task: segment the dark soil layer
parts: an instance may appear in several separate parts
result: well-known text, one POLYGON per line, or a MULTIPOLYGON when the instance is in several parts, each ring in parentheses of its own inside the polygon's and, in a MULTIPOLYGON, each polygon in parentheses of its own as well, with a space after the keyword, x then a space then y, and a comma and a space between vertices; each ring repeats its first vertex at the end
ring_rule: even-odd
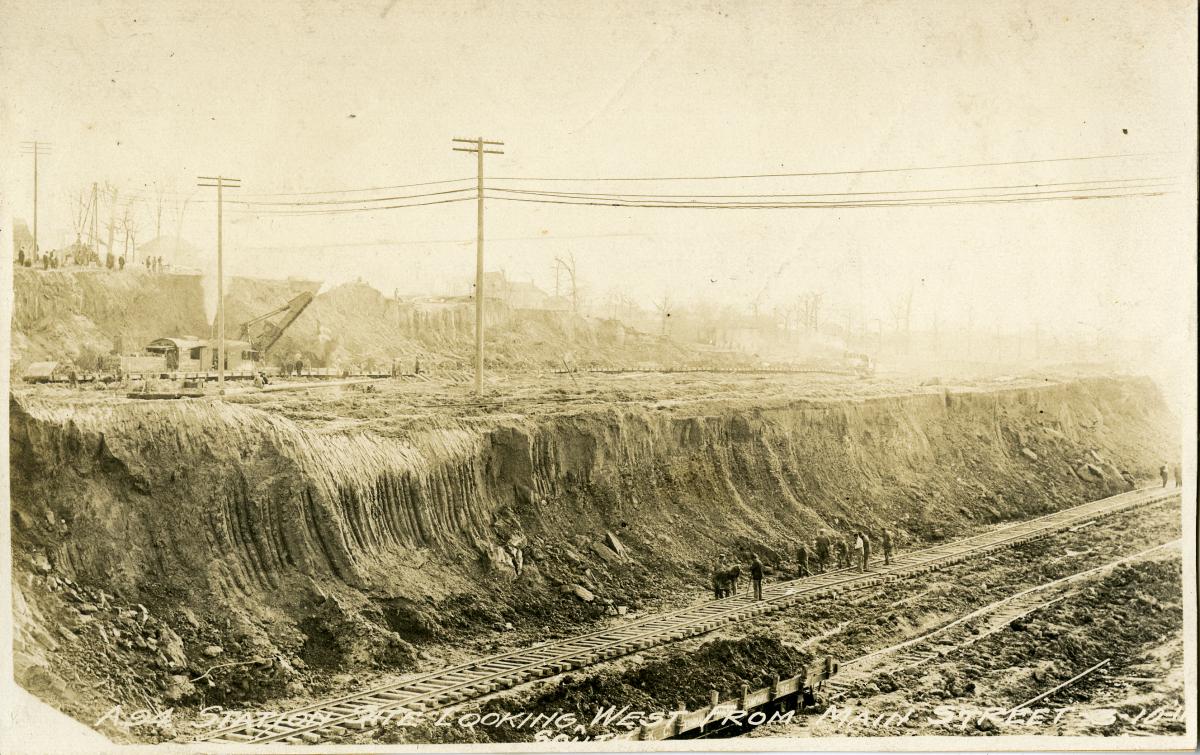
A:
MULTIPOLYGON (((579 723, 565 730, 572 737, 593 738, 621 731, 612 721, 595 722, 598 714, 611 706, 648 713, 676 710, 681 704, 692 710, 708 704, 711 689, 719 692, 723 700, 737 694, 744 683, 754 689, 769 685, 773 676, 786 679, 802 670, 813 659, 810 655, 788 646, 772 635, 754 634, 738 639, 710 639, 697 649, 669 648, 653 661, 643 662, 638 656, 600 671, 569 674, 553 682, 541 685, 534 692, 502 695, 479 705, 464 707, 448 717, 448 726, 426 721, 414 726, 396 725, 374 733, 375 741, 390 743, 455 742, 535 742, 537 729, 507 725, 463 726, 469 714, 521 711, 572 714, 579 723)), ((546 730, 556 735, 562 732, 552 728, 546 730)))

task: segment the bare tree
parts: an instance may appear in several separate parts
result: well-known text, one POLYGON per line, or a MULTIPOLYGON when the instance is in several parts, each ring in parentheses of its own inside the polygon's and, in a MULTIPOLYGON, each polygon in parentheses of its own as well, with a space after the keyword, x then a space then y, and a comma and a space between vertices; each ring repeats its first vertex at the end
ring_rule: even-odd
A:
POLYGON ((165 188, 158 181, 155 184, 154 202, 155 216, 155 239, 161 238, 161 224, 166 192, 165 188))
POLYGON ((125 206, 124 212, 121 219, 121 223, 124 233, 124 250, 123 254, 126 258, 127 263, 131 264, 136 261, 136 237, 137 225, 133 202, 125 206), (133 253, 130 254, 131 248, 133 253))
POLYGON ((106 224, 107 236, 107 240, 106 244, 107 254, 115 257, 114 242, 114 234, 117 224, 117 217, 116 213, 117 209, 118 190, 111 182, 105 181, 103 190, 101 194, 105 199, 109 212, 109 217, 106 224))
POLYGON ((661 324, 661 334, 666 337, 668 330, 668 320, 671 316, 671 312, 673 303, 669 292, 664 292, 662 298, 653 303, 660 316, 661 324))
POLYGON ((71 196, 72 210, 71 221, 76 234, 76 247, 82 246, 82 233, 86 229, 91 207, 91 190, 86 188, 81 188, 78 193, 71 196))
POLYGON ((820 323, 820 313, 823 296, 823 292, 807 292, 799 299, 799 317, 800 325, 806 330, 813 333, 818 331, 820 323))
POLYGON ((564 257, 555 256, 556 273, 555 278, 555 295, 559 296, 559 275, 560 271, 564 274, 570 286, 570 291, 573 313, 578 314, 579 310, 579 291, 576 273, 576 260, 572 251, 564 257))

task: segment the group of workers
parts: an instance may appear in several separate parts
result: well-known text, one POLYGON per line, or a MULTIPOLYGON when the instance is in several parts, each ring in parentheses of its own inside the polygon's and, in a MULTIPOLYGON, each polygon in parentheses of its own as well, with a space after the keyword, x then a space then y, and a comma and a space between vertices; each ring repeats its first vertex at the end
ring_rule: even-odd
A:
MULTIPOLYGON (((796 553, 796 577, 806 577, 832 569, 851 569, 857 564, 859 572, 866 572, 870 567, 872 545, 870 536, 865 529, 856 530, 845 536, 838 536, 823 528, 813 542, 811 549, 803 541, 798 545, 796 553)), ((727 554, 721 553, 712 569, 712 585, 715 599, 719 599, 736 595, 742 568, 740 562, 730 562, 727 554)), ((748 552, 749 572, 755 600, 762 600, 762 584, 764 565, 757 553, 748 552)), ((891 530, 885 529, 879 534, 884 565, 890 565, 893 556, 895 539, 891 530)))

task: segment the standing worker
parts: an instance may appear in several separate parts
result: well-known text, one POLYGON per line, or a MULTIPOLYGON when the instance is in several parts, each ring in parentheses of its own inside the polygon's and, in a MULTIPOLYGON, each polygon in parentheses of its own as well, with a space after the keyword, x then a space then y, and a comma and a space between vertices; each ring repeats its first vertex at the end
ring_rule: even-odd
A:
POLYGON ((809 564, 809 554, 805 545, 802 541, 797 548, 797 577, 802 578, 810 575, 809 564))
POLYGON ((869 566, 871 548, 869 536, 865 530, 859 532, 859 537, 861 541, 861 557, 860 572, 866 572, 869 566))
POLYGON ((884 556, 884 564, 889 566, 893 550, 893 537, 890 529, 884 529, 881 536, 884 556))
POLYGON ((822 529, 818 535, 815 542, 815 546, 817 565, 820 571, 824 572, 830 556, 830 540, 828 536, 828 530, 822 529))
POLYGON ((850 566, 849 545, 844 537, 839 537, 836 543, 838 562, 838 568, 846 568, 850 566))
POLYGON ((712 578, 715 599, 720 599, 726 597, 727 573, 727 565, 725 561, 725 554, 720 554, 713 567, 712 578))
POLYGON ((1182 487, 1182 483, 1181 466, 1178 462, 1173 465, 1173 472, 1175 487, 1178 488, 1182 487))
POLYGON ((1166 489, 1169 480, 1168 465, 1165 463, 1160 466, 1160 474, 1162 481, 1162 487, 1166 489))
POLYGON ((757 553, 752 556, 750 568, 751 577, 753 585, 754 600, 759 601, 763 599, 762 593, 763 565, 757 553))

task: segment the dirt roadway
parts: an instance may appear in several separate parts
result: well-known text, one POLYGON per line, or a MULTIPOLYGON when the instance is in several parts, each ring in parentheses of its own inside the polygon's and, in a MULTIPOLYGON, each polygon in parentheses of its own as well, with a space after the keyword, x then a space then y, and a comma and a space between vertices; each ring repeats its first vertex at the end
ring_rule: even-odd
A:
MULTIPOLYGON (((967 390, 990 390, 1037 387, 1073 378, 1052 373, 924 385, 910 378, 895 376, 856 377, 818 374, 740 374, 716 372, 677 372, 673 373, 498 374, 489 377, 483 397, 476 396, 469 381, 450 376, 421 379, 377 379, 365 385, 327 386, 324 381, 311 380, 311 390, 255 391, 240 383, 226 400, 270 411, 304 424, 320 422, 323 430, 364 429, 395 430, 417 421, 508 415, 532 417, 626 404, 660 409, 693 406, 702 408, 745 401, 761 408, 771 402, 861 399, 967 390)), ((61 386, 14 386, 14 393, 58 400, 81 406, 129 401, 121 389, 87 386, 76 390, 61 386)), ((197 400, 216 400, 215 392, 209 396, 197 400)))

